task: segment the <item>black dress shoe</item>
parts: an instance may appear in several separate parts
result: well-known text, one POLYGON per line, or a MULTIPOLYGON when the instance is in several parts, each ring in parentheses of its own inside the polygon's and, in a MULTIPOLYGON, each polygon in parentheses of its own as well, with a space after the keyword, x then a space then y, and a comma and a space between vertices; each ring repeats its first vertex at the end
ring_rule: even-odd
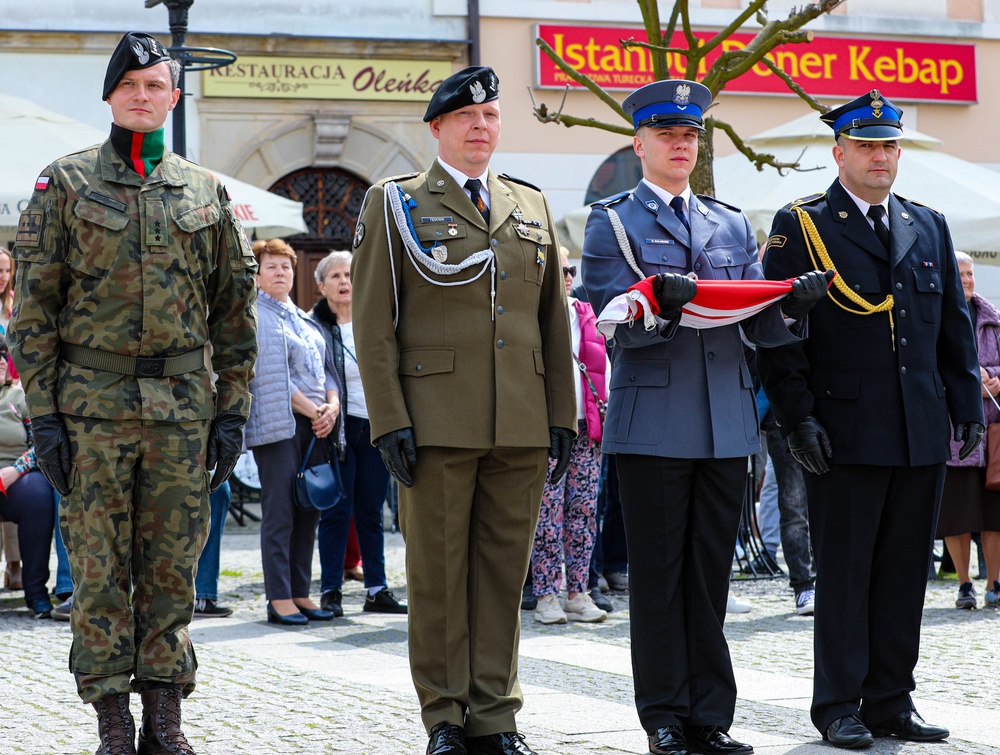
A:
POLYGON ((922 742, 944 740, 951 734, 947 728, 927 724, 916 711, 910 710, 899 714, 883 722, 872 730, 874 735, 880 737, 893 736, 904 740, 922 742))
POLYGON ((308 625, 309 621, 307 617, 299 612, 293 614, 285 615, 279 614, 268 600, 267 607, 267 617, 268 623, 273 623, 288 626, 303 626, 308 625))
POLYGON ((856 715, 849 715, 837 719, 829 725, 823 735, 823 739, 838 747, 848 749, 857 749, 870 747, 874 742, 874 738, 870 732, 856 715))
POLYGON ((678 725, 673 725, 657 729, 648 736, 650 755, 689 755, 690 750, 682 727, 678 725))
POLYGON ((524 736, 516 732, 504 732, 483 736, 466 738, 466 744, 468 755, 539 755, 524 742, 524 736))
POLYGON ((441 723, 434 726, 431 731, 426 751, 427 755, 466 755, 467 751, 464 741, 464 729, 459 726, 445 723, 441 723))
POLYGON ((336 618, 344 617, 344 612, 342 606, 342 594, 340 590, 333 590, 322 593, 321 600, 321 609, 332 612, 336 618))
POLYGON ((393 614, 407 614, 408 610, 407 605, 399 602, 388 588, 383 588, 373 595, 369 594, 366 598, 363 608, 363 612, 369 612, 393 614))
POLYGON ((316 609, 312 609, 298 606, 300 613, 310 620, 317 621, 329 621, 335 618, 335 614, 332 610, 316 609))
POLYGON ((700 753, 704 755, 750 755, 753 751, 753 747, 732 739, 725 730, 718 726, 689 726, 683 727, 689 750, 694 753, 700 753))
POLYGON ((606 598, 598 586, 589 591, 590 596, 597 607, 609 613, 613 612, 614 607, 610 600, 606 598))

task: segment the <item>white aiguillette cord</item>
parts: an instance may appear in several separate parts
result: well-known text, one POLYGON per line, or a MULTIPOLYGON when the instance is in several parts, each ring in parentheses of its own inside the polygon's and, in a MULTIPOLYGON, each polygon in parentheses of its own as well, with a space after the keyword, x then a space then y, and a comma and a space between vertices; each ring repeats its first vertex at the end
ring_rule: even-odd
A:
POLYGON ((393 258, 393 236, 390 224, 390 213, 394 221, 408 255, 418 273, 427 281, 437 286, 459 286, 478 280, 489 267, 491 275, 491 317, 495 295, 495 253, 490 249, 475 252, 457 264, 447 264, 437 261, 423 250, 419 242, 415 237, 407 209, 403 206, 402 191, 395 182, 389 181, 384 186, 384 208, 390 264, 392 274, 395 305, 393 323, 395 328, 398 322, 398 293, 393 258), (473 277, 459 281, 443 282, 430 277, 421 269, 421 265, 434 274, 444 276, 457 274, 477 264, 482 264, 482 269, 473 277))

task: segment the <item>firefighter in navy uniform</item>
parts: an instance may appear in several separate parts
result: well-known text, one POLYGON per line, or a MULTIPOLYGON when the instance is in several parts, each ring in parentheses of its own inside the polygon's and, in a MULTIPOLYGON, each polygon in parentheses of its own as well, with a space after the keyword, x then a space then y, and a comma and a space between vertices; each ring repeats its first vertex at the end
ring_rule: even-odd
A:
POLYGON ((806 341, 758 352, 757 362, 769 400, 794 457, 804 466, 817 573, 821 575, 815 610, 815 673, 811 718, 825 740, 844 748, 868 747, 878 735, 925 742, 947 738, 949 730, 923 722, 911 702, 928 563, 949 451, 950 419, 964 459, 982 440, 983 418, 976 347, 946 219, 933 209, 890 193, 900 156, 901 110, 874 90, 821 117, 834 130, 839 176, 826 192, 795 201, 776 214, 764 258, 765 276, 781 280, 818 266, 838 271, 828 295, 810 313, 806 341))

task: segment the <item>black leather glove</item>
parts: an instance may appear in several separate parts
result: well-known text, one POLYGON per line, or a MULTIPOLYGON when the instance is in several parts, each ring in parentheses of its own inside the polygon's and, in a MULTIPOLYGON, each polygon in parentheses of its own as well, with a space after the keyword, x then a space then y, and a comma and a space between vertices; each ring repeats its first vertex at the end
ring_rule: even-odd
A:
POLYGON ((696 296, 697 285, 695 280, 684 275, 673 273, 657 274, 652 283, 652 289, 660 309, 659 315, 666 319, 673 319, 679 317, 682 306, 692 300, 696 296))
POLYGON ((242 453, 243 441, 243 428, 247 420, 240 415, 228 413, 216 416, 212 421, 209 431, 207 445, 206 469, 215 469, 210 486, 210 492, 214 492, 230 477, 242 453))
POLYGON ((548 480, 552 483, 558 482, 564 474, 569 464, 573 441, 575 440, 576 433, 570 429, 559 427, 550 427, 550 440, 549 457, 558 461, 551 472, 548 480))
POLYGON ((965 423, 960 423, 955 426, 954 441, 965 441, 959 452, 959 459, 964 460, 981 444, 985 429, 983 425, 977 422, 969 422, 965 423))
POLYGON ((792 457, 808 471, 818 475, 823 474, 829 471, 829 461, 832 457, 832 447, 827 433, 814 417, 809 416, 797 425, 786 438, 792 457))
POLYGON ((70 492, 69 479, 71 471, 71 463, 70 444, 65 426, 59 414, 55 413, 31 418, 31 425, 37 464, 40 470, 52 486, 60 495, 65 496, 70 492))
POLYGON ((815 270, 796 278, 792 285, 792 290, 781 302, 781 310, 786 317, 797 319, 804 317, 827 292, 829 284, 837 274, 832 270, 822 271, 815 270))
POLYGON ((375 442, 380 452, 384 464, 392 476, 401 485, 408 488, 412 487, 413 479, 410 470, 416 463, 416 447, 412 428, 405 428, 387 433, 377 438, 375 442))

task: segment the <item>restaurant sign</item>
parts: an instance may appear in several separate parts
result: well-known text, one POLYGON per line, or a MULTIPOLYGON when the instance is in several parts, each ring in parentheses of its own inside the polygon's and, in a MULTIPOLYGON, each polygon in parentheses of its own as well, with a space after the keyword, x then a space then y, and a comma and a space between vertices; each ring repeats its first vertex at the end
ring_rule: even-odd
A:
POLYGON ((286 98, 340 100, 427 101, 443 79, 452 73, 452 64, 446 61, 382 59, 275 57, 240 56, 232 65, 203 72, 202 87, 204 97, 286 98))
MULTIPOLYGON (((813 97, 853 98, 867 89, 878 89, 891 99, 952 103, 973 103, 977 101, 975 47, 971 44, 818 36, 809 43, 783 45, 766 56, 813 97)), ((644 42, 647 38, 644 29, 537 24, 536 35, 550 45, 573 69, 586 75, 608 90, 632 90, 653 80, 650 50, 641 48, 621 49, 620 40, 631 38, 644 42)), ((760 61, 746 73, 725 85, 726 93, 761 94, 792 94, 784 82, 760 61)), ((580 87, 538 47, 536 66, 536 86, 543 88, 580 87)), ((750 33, 733 33, 703 60, 697 75, 699 79, 722 53, 743 50, 756 36, 750 33)), ((686 58, 677 52, 666 53, 671 77, 683 78, 686 58)), ((683 33, 676 32, 670 46, 674 48, 688 48, 683 33)), ((697 31, 693 34, 704 42, 714 37, 714 32, 697 31)))

